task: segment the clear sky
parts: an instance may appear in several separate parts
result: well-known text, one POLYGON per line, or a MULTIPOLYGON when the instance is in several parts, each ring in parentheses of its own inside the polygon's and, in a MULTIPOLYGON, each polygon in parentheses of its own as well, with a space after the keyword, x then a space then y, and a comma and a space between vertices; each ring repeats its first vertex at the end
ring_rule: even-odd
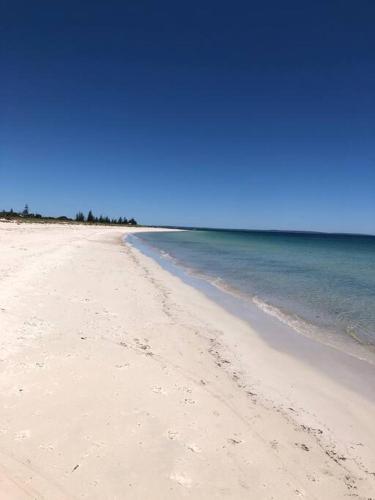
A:
POLYGON ((140 223, 224 227, 293 229, 375 233, 375 0, 259 1, 235 1, 61 0, 3 0, 1 4, 0 101, 0 208, 22 209, 27 201, 32 211, 55 215, 73 215, 79 210, 137 218, 140 223))

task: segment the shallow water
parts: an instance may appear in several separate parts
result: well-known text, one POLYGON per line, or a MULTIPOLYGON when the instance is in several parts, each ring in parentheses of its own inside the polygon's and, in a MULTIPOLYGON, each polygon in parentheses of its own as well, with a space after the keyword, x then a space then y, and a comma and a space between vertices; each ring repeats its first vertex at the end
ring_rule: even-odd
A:
POLYGON ((267 313, 277 317, 300 332, 327 340, 331 343, 346 341, 361 344, 372 351, 375 345, 375 237, 371 236, 257 231, 202 230, 179 232, 158 232, 138 233, 137 238, 159 252, 164 259, 169 259, 192 274, 197 275, 224 291, 254 304, 267 313))

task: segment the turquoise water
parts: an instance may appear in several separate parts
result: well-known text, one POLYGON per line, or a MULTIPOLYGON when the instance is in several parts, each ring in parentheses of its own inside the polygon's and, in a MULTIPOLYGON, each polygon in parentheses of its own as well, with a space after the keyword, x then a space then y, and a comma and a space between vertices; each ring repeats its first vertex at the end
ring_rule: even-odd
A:
POLYGON ((199 276, 225 291, 252 302, 267 313, 275 316, 304 333, 324 335, 331 338, 336 335, 372 348, 375 344, 375 236, 256 231, 199 230, 178 232, 139 233, 136 237, 159 252, 165 259, 171 259, 178 265, 199 276))

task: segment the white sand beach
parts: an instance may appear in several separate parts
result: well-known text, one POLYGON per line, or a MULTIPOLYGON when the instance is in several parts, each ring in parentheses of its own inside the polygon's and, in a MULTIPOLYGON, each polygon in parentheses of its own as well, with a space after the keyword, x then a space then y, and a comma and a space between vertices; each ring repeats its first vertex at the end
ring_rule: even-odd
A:
POLYGON ((295 356, 272 347, 247 323, 234 316, 127 243, 123 243, 123 233, 139 229, 77 225, 0 223, 0 382, 1 404, 0 431, 0 499, 99 499, 247 499, 262 500, 375 498, 375 401, 295 356))

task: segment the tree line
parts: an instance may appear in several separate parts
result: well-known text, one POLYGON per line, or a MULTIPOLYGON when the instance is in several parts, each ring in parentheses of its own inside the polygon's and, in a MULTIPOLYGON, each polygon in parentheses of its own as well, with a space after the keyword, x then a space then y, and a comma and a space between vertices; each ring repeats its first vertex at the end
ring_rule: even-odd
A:
POLYGON ((137 225, 136 219, 132 218, 128 219, 125 217, 119 217, 118 219, 100 215, 99 217, 95 216, 90 209, 86 218, 83 212, 78 212, 75 219, 77 222, 100 223, 109 224, 132 225, 137 225))
POLYGON ((76 215, 75 219, 64 216, 53 217, 51 216, 44 216, 38 213, 34 213, 30 212, 28 204, 26 204, 23 210, 19 212, 12 210, 14 209, 0 211, 0 218, 22 220, 20 219, 55 221, 63 221, 96 224, 107 224, 128 225, 137 226, 137 221, 133 218, 128 219, 127 217, 111 218, 101 215, 98 217, 95 216, 90 209, 86 217, 83 212, 79 211, 76 215))

